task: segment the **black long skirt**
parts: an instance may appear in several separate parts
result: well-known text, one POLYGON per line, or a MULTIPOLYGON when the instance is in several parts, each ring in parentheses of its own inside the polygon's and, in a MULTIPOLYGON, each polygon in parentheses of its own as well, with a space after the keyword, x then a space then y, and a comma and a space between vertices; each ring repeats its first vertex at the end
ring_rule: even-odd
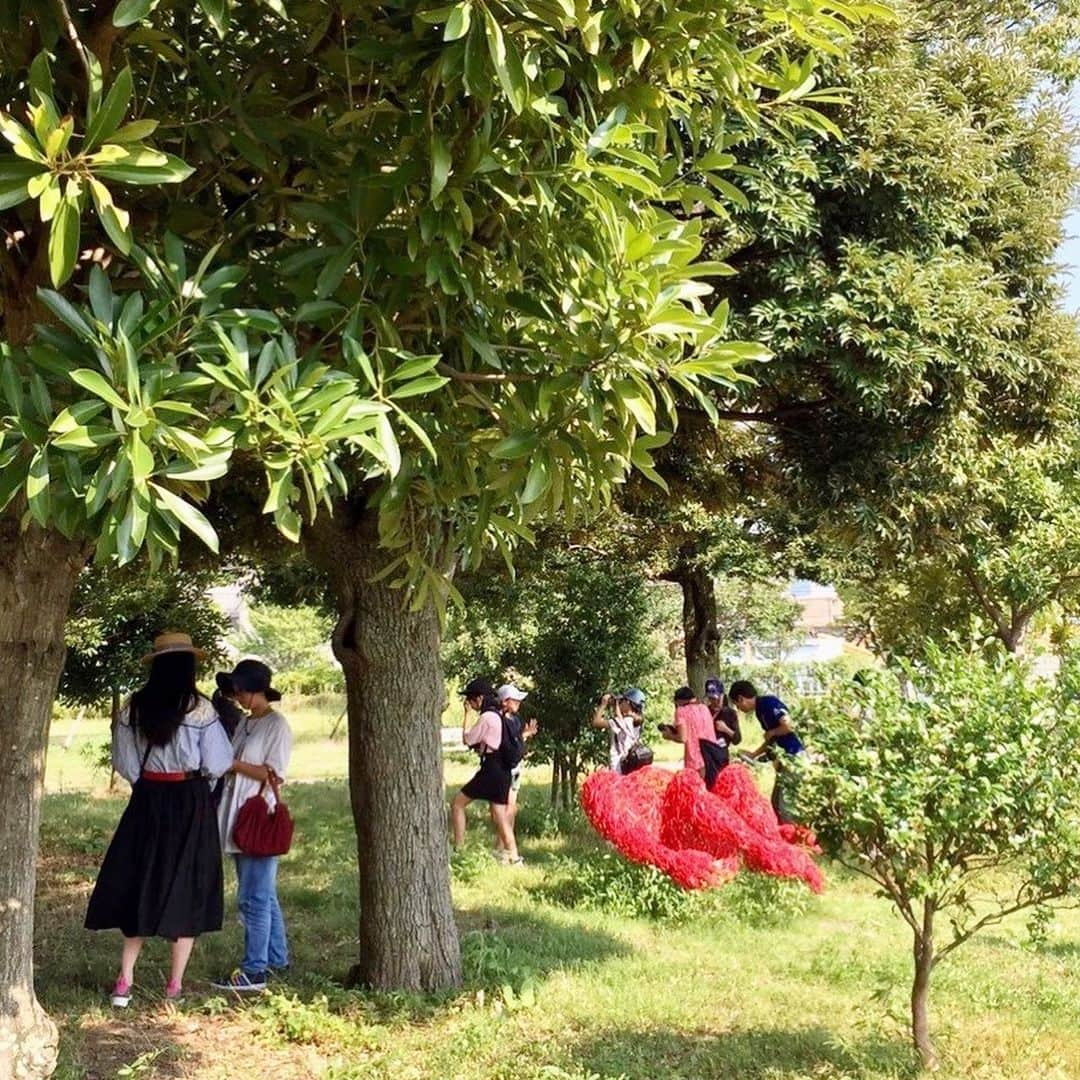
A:
POLYGON ((221 928, 223 916, 223 874, 217 818, 207 780, 196 778, 177 782, 138 781, 109 846, 88 906, 85 925, 90 930, 120 929, 126 937, 192 937, 221 928))

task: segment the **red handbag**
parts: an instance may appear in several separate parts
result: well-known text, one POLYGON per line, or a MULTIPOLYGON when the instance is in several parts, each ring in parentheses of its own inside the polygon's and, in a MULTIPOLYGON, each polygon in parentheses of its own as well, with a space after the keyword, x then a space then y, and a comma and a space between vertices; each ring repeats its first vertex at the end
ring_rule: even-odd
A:
POLYGON ((242 852, 249 855, 262 857, 284 855, 289 851, 294 833, 294 823, 287 806, 280 798, 281 779, 271 770, 257 793, 248 798, 239 810, 233 831, 233 841, 242 852), (275 796, 275 806, 272 811, 262 795, 268 782, 275 796))

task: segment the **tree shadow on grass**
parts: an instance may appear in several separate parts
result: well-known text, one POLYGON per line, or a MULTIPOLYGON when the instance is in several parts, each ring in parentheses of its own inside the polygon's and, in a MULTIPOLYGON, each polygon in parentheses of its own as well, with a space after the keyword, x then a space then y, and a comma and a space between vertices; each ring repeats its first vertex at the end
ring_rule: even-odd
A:
POLYGON ((485 906, 459 915, 466 985, 470 988, 485 988, 525 978, 542 978, 553 972, 628 955, 632 952, 625 943, 602 931, 545 917, 533 911, 523 911, 495 906, 485 906))
POLYGON ((569 1063, 587 1073, 596 1073, 603 1077, 624 1076, 629 1080, 751 1080, 801 1080, 813 1076, 827 1076, 834 1080, 855 1080, 867 1077, 914 1078, 920 1072, 905 1041, 872 1036, 855 1042, 841 1042, 830 1031, 817 1027, 801 1029, 759 1029, 713 1033, 612 1029, 578 1043, 569 1049, 569 1063))
POLYGON ((499 996, 508 985, 515 993, 528 984, 537 984, 553 973, 628 955, 631 950, 622 941, 603 932, 563 923, 538 914, 499 906, 487 906, 457 913, 462 955, 463 988, 438 994, 377 993, 360 990, 346 991, 317 977, 306 978, 293 985, 301 997, 328 993, 333 1006, 358 1009, 369 1023, 390 1024, 397 1022, 420 1023, 431 1021, 448 1010, 457 1009, 463 994, 472 997, 482 992, 486 997, 499 996))

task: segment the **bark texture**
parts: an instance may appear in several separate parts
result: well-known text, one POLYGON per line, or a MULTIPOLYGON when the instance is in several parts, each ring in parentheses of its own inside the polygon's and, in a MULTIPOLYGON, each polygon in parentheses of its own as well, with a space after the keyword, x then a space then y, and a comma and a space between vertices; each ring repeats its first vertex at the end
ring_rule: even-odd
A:
POLYGON ((440 630, 437 615, 430 605, 415 613, 407 610, 405 592, 373 579, 389 559, 378 546, 375 517, 369 510, 350 515, 342 510, 333 521, 323 521, 308 542, 313 557, 330 575, 340 613, 333 644, 345 675, 348 707, 350 795, 357 837, 360 900, 359 957, 351 981, 382 990, 440 990, 461 984, 460 948, 452 908, 440 727, 445 691, 439 660, 440 630))
POLYGON ((924 1069, 936 1070, 939 1064, 937 1054, 930 1035, 929 1010, 929 996, 932 972, 934 964, 934 909, 928 900, 925 904, 922 931, 914 937, 914 973, 911 996, 912 1033, 915 1047, 924 1069))
POLYGON ((714 581, 709 573, 699 569, 686 569, 677 575, 676 579, 682 588, 683 596, 683 616, 684 646, 687 674, 687 683, 700 698, 704 694, 704 681, 718 670, 718 646, 717 611, 714 581))
POLYGON ((5 689, 5 706, 0 712, 0 980, 0 1076, 20 1080, 50 1076, 56 1065, 57 1029, 37 1002, 33 984, 33 921, 41 795, 51 709, 64 659, 64 627, 72 591, 84 559, 79 545, 54 532, 32 527, 21 533, 17 520, 8 514, 0 519, 0 683, 5 689))

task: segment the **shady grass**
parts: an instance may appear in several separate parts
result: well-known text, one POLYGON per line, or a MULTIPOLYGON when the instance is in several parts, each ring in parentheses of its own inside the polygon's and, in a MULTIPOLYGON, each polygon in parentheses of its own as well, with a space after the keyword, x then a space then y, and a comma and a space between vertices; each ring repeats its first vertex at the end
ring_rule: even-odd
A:
MULTIPOLYGON (((149 945, 139 971, 140 990, 128 1028, 117 1029, 102 993, 114 973, 117 939, 83 932, 80 924, 99 859, 123 804, 123 797, 83 792, 48 795, 44 813, 36 943, 38 995, 62 1027, 62 1080, 115 1076, 241 1078, 267 1075, 334 1080, 429 1078, 556 1080, 742 1077, 766 1080, 898 1079, 917 1075, 905 1029, 909 958, 904 927, 867 885, 829 867, 830 890, 821 898, 750 876, 714 894, 685 898, 655 874, 629 867, 598 842, 578 814, 551 812, 545 768, 527 772, 519 824, 526 869, 499 868, 489 855, 491 836, 482 814, 471 817, 469 845, 454 860, 454 901, 462 931, 466 986, 460 993, 430 997, 368 994, 345 989, 341 981, 354 956, 357 919, 354 848, 346 785, 334 779, 290 785, 289 799, 299 822, 299 845, 281 866, 281 892, 290 927, 295 975, 259 1001, 232 1002, 210 990, 209 979, 236 963, 242 936, 229 910, 224 931, 200 941, 188 976, 189 993, 178 1016, 162 1003, 166 954, 159 942, 149 945), (101 1059, 101 1031, 111 1031, 111 1059, 101 1059)), ((935 1006, 946 1078, 1068 1078, 1080 1075, 1080 914, 1065 911, 1036 945, 1022 920, 1008 922, 948 962, 940 972, 935 1006)), ((448 793, 464 782, 471 766, 461 759, 446 763, 448 793)), ((324 743, 321 760, 341 763, 340 744, 324 743)))

